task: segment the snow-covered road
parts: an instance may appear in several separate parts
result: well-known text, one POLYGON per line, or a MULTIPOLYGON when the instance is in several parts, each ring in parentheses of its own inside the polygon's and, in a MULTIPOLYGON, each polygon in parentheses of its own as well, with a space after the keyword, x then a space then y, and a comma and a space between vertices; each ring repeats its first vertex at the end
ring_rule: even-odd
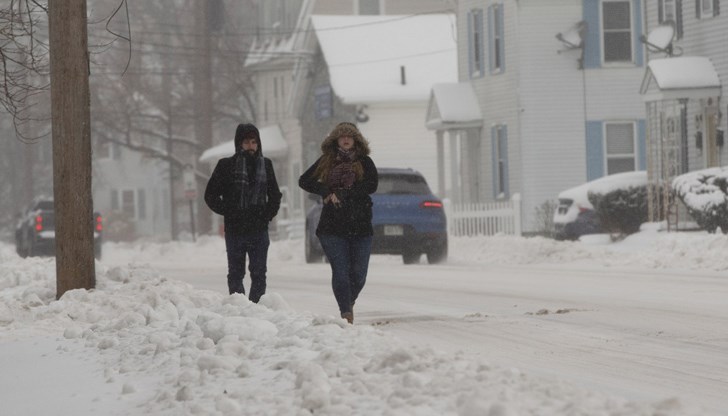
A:
MULTIPOLYGON (((533 375, 561 379, 587 388, 609 392, 635 400, 657 400, 673 396, 688 404, 701 405, 722 415, 728 408, 728 301, 728 283, 723 272, 699 271, 651 270, 639 267, 606 268, 582 263, 526 265, 488 265, 464 262, 435 266, 423 264, 404 266, 398 257, 373 256, 367 285, 357 304, 355 320, 357 325, 375 325, 405 340, 447 351, 478 356, 500 366, 527 369, 533 375)), ((336 315, 336 308, 329 284, 329 269, 327 264, 306 265, 299 262, 277 262, 274 257, 269 264, 268 292, 278 292, 297 311, 336 315)), ((198 288, 225 292, 225 264, 222 260, 218 266, 199 266, 152 263, 162 273, 190 283, 198 288)))

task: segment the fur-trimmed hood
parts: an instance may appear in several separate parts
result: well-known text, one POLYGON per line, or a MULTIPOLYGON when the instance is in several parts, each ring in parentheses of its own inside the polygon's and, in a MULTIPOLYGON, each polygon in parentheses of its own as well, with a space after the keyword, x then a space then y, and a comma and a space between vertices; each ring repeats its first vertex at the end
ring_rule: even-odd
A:
POLYGON ((354 142, 354 147, 355 153, 359 156, 368 156, 370 153, 369 143, 354 124, 349 122, 342 122, 337 125, 323 141, 321 145, 321 149, 324 154, 331 153, 336 153, 338 148, 338 138, 344 136, 349 136, 353 138, 354 142))

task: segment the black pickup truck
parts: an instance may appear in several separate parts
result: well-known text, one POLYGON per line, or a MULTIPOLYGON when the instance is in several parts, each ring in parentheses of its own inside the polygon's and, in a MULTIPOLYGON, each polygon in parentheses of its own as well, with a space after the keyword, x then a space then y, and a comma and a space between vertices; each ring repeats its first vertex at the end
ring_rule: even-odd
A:
MULTIPOLYGON (((15 231, 16 252, 23 258, 30 256, 55 256, 55 228, 54 201, 50 198, 40 198, 35 200, 27 211, 21 214, 15 231)), ((101 253, 103 226, 101 214, 95 212, 93 215, 94 233, 94 254, 97 259, 101 259, 101 253)))

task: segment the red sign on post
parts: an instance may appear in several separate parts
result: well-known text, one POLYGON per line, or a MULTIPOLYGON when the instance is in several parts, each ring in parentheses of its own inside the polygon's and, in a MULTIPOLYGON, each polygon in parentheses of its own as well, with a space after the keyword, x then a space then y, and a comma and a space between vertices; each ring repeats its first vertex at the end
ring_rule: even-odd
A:
POLYGON ((194 169, 190 166, 186 167, 183 173, 184 194, 186 199, 192 200, 196 199, 197 195, 197 188, 194 169))

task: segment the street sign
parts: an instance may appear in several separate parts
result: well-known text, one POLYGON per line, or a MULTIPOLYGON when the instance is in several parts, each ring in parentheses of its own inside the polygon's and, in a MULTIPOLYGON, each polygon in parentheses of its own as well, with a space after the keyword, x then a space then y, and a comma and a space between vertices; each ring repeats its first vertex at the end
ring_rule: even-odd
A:
POLYGON ((187 199, 192 200, 196 199, 197 195, 197 187, 194 169, 191 165, 187 165, 183 172, 183 187, 186 200, 187 199))

